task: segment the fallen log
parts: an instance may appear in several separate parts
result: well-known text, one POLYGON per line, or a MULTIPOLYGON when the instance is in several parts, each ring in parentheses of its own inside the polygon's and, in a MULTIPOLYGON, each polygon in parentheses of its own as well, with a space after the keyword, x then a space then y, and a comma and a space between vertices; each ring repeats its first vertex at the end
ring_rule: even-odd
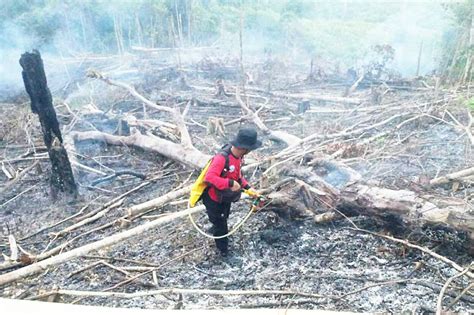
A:
POLYGON ((106 292, 86 291, 64 290, 54 290, 41 295, 42 299, 43 298, 49 295, 57 294, 61 295, 80 296, 112 297, 127 298, 134 298, 138 297, 165 294, 173 294, 217 295, 227 296, 238 295, 243 295, 247 296, 256 295, 281 295, 302 296, 316 298, 332 298, 337 299, 337 296, 330 296, 298 291, 284 290, 226 290, 204 289, 194 289, 172 288, 167 288, 158 290, 128 293, 122 292, 106 292))
POLYGON ((162 206, 171 201, 186 195, 190 193, 191 185, 185 187, 178 190, 173 191, 159 197, 137 205, 132 206, 127 209, 127 214, 129 218, 130 218, 147 211, 162 206))
POLYGON ((258 115, 258 111, 256 112, 252 111, 242 100, 240 96, 240 92, 238 88, 236 90, 236 100, 240 105, 245 114, 245 117, 251 117, 248 119, 252 120, 255 125, 263 132, 268 135, 275 140, 281 141, 285 143, 289 146, 294 143, 300 143, 301 141, 300 137, 295 136, 283 131, 275 131, 268 128, 263 122, 258 115))
POLYGON ((351 182, 339 176, 344 182, 337 188, 328 182, 336 170, 328 170, 326 177, 321 177, 306 168, 301 172, 297 172, 298 167, 291 167, 291 175, 295 177, 293 185, 286 185, 284 189, 274 192, 269 195, 272 200, 272 207, 279 208, 285 207, 290 211, 313 217, 316 222, 323 222, 340 218, 345 216, 362 215, 379 218, 389 224, 391 229, 396 232, 409 230, 425 225, 446 225, 458 231, 464 231, 467 235, 469 249, 474 249, 474 208, 461 199, 439 197, 419 194, 413 191, 405 190, 395 190, 372 186, 357 182, 351 182))
POLYGON ((461 178, 467 177, 474 174, 474 167, 472 167, 467 169, 448 174, 444 176, 438 177, 430 180, 429 184, 433 186, 438 185, 446 184, 461 178))
POLYGON ((86 132, 72 132, 71 137, 76 141, 84 141, 86 140, 101 141, 111 145, 125 145, 138 147, 148 151, 156 152, 162 155, 174 160, 190 166, 193 168, 203 168, 210 158, 210 156, 201 152, 193 147, 187 147, 173 142, 149 135, 144 135, 136 132, 129 136, 117 136, 97 131, 88 131, 86 132))
POLYGON ((182 146, 186 148, 194 148, 192 142, 189 132, 185 124, 184 118, 179 109, 165 106, 158 105, 144 97, 144 96, 138 93, 134 87, 126 83, 110 79, 98 72, 93 70, 88 70, 87 77, 99 79, 108 84, 126 89, 132 95, 136 98, 141 101, 147 106, 156 110, 162 111, 170 113, 180 133, 182 146))
POLYGON ((341 200, 344 202, 339 206, 349 206, 363 214, 370 215, 386 216, 390 214, 401 218, 408 226, 428 224, 435 225, 440 224, 445 224, 457 230, 467 232, 471 241, 471 247, 474 239, 474 214, 470 206, 460 199, 435 198, 427 195, 420 195, 412 191, 404 190, 394 190, 359 184, 352 186, 348 187, 341 192, 341 200))
POLYGON ((109 175, 105 177, 98 179, 92 182, 91 185, 92 186, 98 185, 100 183, 112 180, 117 177, 123 175, 130 175, 141 179, 144 180, 146 179, 146 175, 143 174, 138 172, 127 170, 122 170, 118 171, 115 171, 114 174, 109 175))
POLYGON ((362 100, 358 98, 343 97, 337 96, 325 95, 309 93, 290 93, 276 92, 272 92, 271 95, 274 96, 285 98, 299 99, 319 101, 327 102, 340 103, 345 104, 358 105, 362 103, 362 100))
POLYGON ((136 227, 129 230, 112 235, 100 240, 75 249, 66 252, 39 262, 37 262, 19 269, 2 275, 0 275, 0 286, 16 281, 27 276, 35 274, 43 271, 49 267, 60 264, 75 258, 83 256, 92 251, 107 247, 127 239, 131 237, 139 235, 156 227, 172 221, 179 218, 185 217, 191 214, 202 211, 206 208, 203 205, 188 209, 176 213, 172 213, 164 217, 152 221, 136 227))
POLYGON ((302 144, 307 143, 313 140, 318 139, 325 139, 325 140, 337 138, 344 138, 355 135, 363 133, 368 131, 388 124, 400 118, 404 118, 414 115, 411 113, 404 113, 400 114, 396 114, 382 121, 376 123, 372 125, 363 127, 357 129, 349 130, 344 130, 340 132, 331 134, 319 134, 315 133, 308 136, 298 140, 300 141, 295 141, 285 149, 279 153, 281 155, 290 152, 294 151, 299 148, 302 144))

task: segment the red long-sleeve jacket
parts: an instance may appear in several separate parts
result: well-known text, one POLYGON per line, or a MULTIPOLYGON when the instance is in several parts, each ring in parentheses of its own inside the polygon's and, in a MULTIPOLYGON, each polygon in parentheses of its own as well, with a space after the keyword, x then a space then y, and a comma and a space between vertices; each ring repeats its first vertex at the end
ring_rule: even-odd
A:
POLYGON ((241 174, 242 159, 235 156, 230 152, 228 155, 229 161, 229 166, 227 170, 224 170, 226 158, 222 153, 216 154, 212 160, 205 177, 204 181, 210 185, 208 193, 212 200, 218 202, 222 202, 219 191, 229 190, 233 185, 233 181, 237 181, 241 186, 242 188, 247 189, 250 187, 246 179, 241 174), (222 177, 220 176, 224 173, 222 177))

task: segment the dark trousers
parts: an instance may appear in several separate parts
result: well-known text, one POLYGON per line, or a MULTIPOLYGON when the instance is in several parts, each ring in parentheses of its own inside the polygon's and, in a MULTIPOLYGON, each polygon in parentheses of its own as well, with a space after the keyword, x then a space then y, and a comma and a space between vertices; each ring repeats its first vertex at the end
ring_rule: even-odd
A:
MULTIPOLYGON (((206 208, 206 211, 210 221, 213 225, 212 230, 214 236, 220 236, 224 235, 228 233, 228 226, 227 222, 229 215, 231 203, 220 203, 216 202, 210 198, 206 191, 203 194, 202 200, 206 208)), ((226 236, 225 238, 215 239, 216 246, 222 253, 227 253, 228 249, 228 239, 226 236)))

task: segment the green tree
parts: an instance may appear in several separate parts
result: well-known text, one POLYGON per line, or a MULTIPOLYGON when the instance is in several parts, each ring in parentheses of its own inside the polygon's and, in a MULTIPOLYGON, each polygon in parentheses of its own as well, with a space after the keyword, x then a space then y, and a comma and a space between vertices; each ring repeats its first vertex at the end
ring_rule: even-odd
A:
POLYGON ((474 36, 474 22, 473 18, 474 10, 474 0, 464 0, 466 1, 447 4, 446 8, 451 15, 452 24, 450 29, 445 32, 443 41, 444 45, 444 51, 441 66, 441 72, 447 82, 454 83, 464 83, 472 79, 472 72, 474 36))

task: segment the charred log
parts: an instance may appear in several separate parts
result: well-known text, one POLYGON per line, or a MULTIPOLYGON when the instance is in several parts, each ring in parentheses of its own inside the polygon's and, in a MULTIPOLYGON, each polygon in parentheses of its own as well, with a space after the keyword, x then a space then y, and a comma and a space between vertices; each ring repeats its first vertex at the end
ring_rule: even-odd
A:
POLYGON ((48 150, 49 157, 52 164, 50 182, 53 197, 56 198, 59 192, 64 192, 75 197, 77 194, 77 188, 67 153, 63 146, 63 140, 60 129, 55 110, 53 106, 51 93, 48 87, 42 59, 40 54, 36 49, 31 53, 25 52, 20 59, 20 64, 23 68, 22 75, 26 91, 30 97, 31 101, 31 108, 33 112, 38 115, 42 129, 43 136, 45 144, 48 150), (57 138, 58 141, 53 141, 57 138))
POLYGON ((20 64, 23 68, 22 75, 26 91, 30 97, 31 101, 31 106, 32 112, 38 115, 41 124, 45 145, 49 148, 51 147, 54 135, 58 138, 61 143, 63 142, 58 120, 52 102, 52 97, 48 87, 42 59, 40 54, 36 49, 31 53, 25 52, 20 59, 20 64))
POLYGON ((377 219, 383 225, 393 233, 400 235, 404 232, 411 231, 427 226, 445 226, 466 235, 466 242, 465 247, 471 252, 474 248, 474 219, 471 208, 461 199, 424 195, 408 190, 395 190, 371 186, 360 182, 359 178, 343 167, 330 162, 320 163, 315 168, 291 166, 283 169, 281 174, 286 178, 293 178, 290 185, 287 181, 285 186, 275 190, 268 195, 272 201, 270 208, 286 208, 291 216, 308 216, 313 218, 315 222, 325 222, 353 216, 362 215, 377 219), (325 168, 326 172, 321 173, 320 168, 325 168))

